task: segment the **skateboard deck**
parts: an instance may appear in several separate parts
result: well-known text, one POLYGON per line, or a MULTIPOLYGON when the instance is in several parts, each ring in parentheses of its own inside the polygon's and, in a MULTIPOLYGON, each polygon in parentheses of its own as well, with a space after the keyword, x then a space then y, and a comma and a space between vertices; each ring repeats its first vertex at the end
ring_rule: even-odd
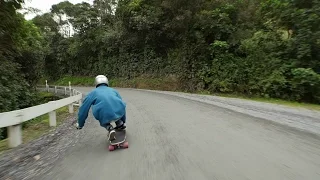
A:
POLYGON ((110 144, 109 147, 109 151, 112 151, 118 148, 128 148, 128 142, 126 142, 126 130, 116 130, 115 138, 117 139, 110 141, 109 139, 110 144))

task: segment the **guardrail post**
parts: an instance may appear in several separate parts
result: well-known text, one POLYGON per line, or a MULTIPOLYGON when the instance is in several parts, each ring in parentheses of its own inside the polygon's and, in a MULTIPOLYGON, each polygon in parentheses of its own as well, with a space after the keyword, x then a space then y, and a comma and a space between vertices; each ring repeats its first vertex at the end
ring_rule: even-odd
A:
POLYGON ((70 96, 72 96, 72 95, 71 82, 69 80, 69 84, 70 96))
POLYGON ((49 91, 49 87, 46 79, 46 89, 48 93, 49 91))
POLYGON ((82 101, 80 99, 78 103, 80 108, 81 104, 82 106, 82 101))
POLYGON ((51 111, 53 112, 49 112, 49 125, 52 126, 56 126, 56 111, 51 111))
POLYGON ((70 114, 74 113, 74 110, 73 103, 71 104, 69 104, 69 113, 72 113, 70 114))
POLYGON ((82 98, 78 101, 79 107, 82 105, 82 98))
POLYGON ((55 90, 55 94, 57 94, 57 87, 55 85, 54 90, 55 90))
POLYGON ((64 88, 64 95, 68 94, 67 93, 67 90, 65 86, 64 88))
POLYGON ((19 124, 17 125, 9 126, 8 129, 8 146, 11 148, 19 146, 22 142, 22 140, 21 125, 19 124))

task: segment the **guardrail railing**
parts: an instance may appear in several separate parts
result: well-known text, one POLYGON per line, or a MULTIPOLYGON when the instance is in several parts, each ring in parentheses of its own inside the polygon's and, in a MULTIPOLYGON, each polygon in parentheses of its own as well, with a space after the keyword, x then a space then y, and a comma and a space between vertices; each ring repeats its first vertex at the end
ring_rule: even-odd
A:
POLYGON ((11 148, 19 146, 22 142, 22 122, 28 121, 45 114, 49 114, 49 126, 57 126, 56 119, 56 110, 62 107, 67 106, 69 107, 69 113, 74 113, 74 105, 80 106, 82 102, 82 97, 83 97, 82 93, 71 87, 71 83, 69 81, 69 87, 61 86, 49 86, 46 80, 46 85, 42 86, 38 86, 37 89, 41 89, 49 92, 51 91, 57 94, 60 93, 71 97, 69 97, 54 101, 51 101, 47 103, 23 109, 0 113, 0 128, 7 127, 8 137, 8 146, 11 148))

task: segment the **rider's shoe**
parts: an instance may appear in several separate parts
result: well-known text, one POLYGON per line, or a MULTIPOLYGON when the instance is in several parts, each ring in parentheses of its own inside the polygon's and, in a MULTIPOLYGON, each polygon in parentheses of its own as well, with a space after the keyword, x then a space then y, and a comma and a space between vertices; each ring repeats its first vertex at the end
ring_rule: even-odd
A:
POLYGON ((125 130, 126 128, 126 126, 124 122, 123 124, 118 127, 115 127, 116 130, 125 130))
POLYGON ((115 130, 111 130, 109 133, 109 140, 112 141, 116 139, 115 136, 116 133, 115 130))

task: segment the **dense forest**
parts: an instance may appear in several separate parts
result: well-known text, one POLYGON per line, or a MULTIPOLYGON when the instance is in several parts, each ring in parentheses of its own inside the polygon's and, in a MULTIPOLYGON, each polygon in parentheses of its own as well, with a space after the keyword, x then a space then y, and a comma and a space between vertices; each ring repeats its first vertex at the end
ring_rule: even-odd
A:
POLYGON ((89 76, 93 77, 98 74, 105 74, 110 78, 122 78, 126 79, 145 78, 172 78, 176 80, 181 90, 193 91, 206 90, 211 92, 232 93, 284 99, 303 102, 320 103, 320 0, 314 0, 94 0, 93 4, 83 3, 75 4, 65 1, 52 6, 51 11, 37 16, 30 20, 26 20, 22 14, 17 12, 24 0, 0 0, 0 15, 1 19, 0 28, 0 59, 1 63, 0 72, 0 112, 23 108, 34 103, 34 88, 40 78, 45 76, 55 80, 65 76, 89 76))
POLYGON ((9 111, 28 107, 37 103, 37 99, 35 95, 35 90, 34 88, 38 80, 44 72, 42 72, 42 69, 46 55, 43 46, 46 42, 39 28, 36 27, 32 21, 26 21, 21 13, 17 13, 17 9, 21 9, 22 0, 10 1, 0 0, 0 112, 9 111))

